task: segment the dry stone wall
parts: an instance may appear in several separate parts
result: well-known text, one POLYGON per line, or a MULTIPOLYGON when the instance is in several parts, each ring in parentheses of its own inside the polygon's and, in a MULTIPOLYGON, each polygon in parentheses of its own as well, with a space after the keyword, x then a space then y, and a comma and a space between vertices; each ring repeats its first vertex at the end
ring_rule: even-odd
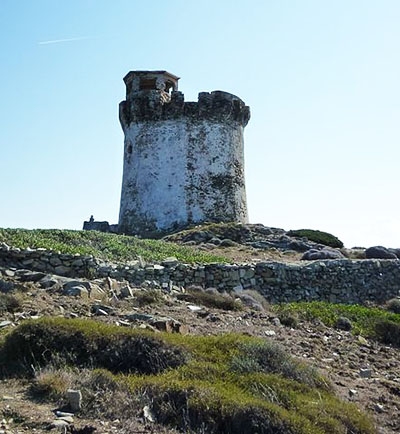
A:
POLYGON ((10 268, 23 268, 44 273, 75 277, 99 278, 107 276, 118 279, 124 279, 136 285, 151 282, 166 289, 174 285, 186 287, 190 285, 198 285, 204 287, 214 287, 220 290, 239 291, 246 289, 256 289, 270 302, 283 302, 307 300, 321 300, 339 303, 362 303, 368 301, 382 302, 400 295, 400 260, 351 260, 345 259, 295 263, 266 262, 254 264, 233 265, 219 264, 195 265, 182 264, 173 259, 167 260, 160 264, 146 264, 142 261, 134 261, 128 264, 118 264, 104 263, 91 256, 62 254, 42 249, 19 249, 0 244, 0 266, 10 268))

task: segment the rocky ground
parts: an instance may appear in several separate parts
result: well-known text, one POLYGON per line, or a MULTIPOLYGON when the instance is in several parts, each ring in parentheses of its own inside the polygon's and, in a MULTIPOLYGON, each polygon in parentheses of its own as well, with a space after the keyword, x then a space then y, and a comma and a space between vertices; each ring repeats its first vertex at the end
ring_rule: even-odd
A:
MULTIPOLYGON (((227 311, 207 307, 187 301, 182 296, 185 288, 178 288, 168 293, 153 287, 151 282, 141 288, 132 288, 125 282, 118 282, 108 278, 92 281, 50 276, 43 277, 40 273, 0 268, 1 293, 18 294, 19 304, 12 313, 4 310, 0 314, 0 333, 6 333, 27 319, 49 315, 71 318, 94 318, 100 321, 125 327, 140 327, 173 332, 208 335, 235 331, 277 341, 293 355, 310 363, 322 371, 334 385, 338 394, 344 399, 355 403, 375 419, 378 432, 382 434, 392 434, 400 432, 400 349, 382 345, 374 341, 352 335, 351 332, 329 328, 320 323, 300 322, 296 328, 282 326, 271 305, 256 303, 237 311, 227 311)), ((176 431, 158 426, 147 418, 145 412, 128 415, 126 420, 91 419, 81 412, 67 418, 62 423, 56 416, 57 403, 39 402, 29 395, 29 380, 3 379, 0 383, 0 434, 60 432, 85 433, 172 433, 176 431)), ((301 253, 295 250, 261 249, 251 245, 232 245, 224 248, 224 254, 234 255, 238 262, 258 259, 270 259, 298 260, 301 253)), ((223 249, 219 245, 207 242, 197 244, 206 249, 223 249)))

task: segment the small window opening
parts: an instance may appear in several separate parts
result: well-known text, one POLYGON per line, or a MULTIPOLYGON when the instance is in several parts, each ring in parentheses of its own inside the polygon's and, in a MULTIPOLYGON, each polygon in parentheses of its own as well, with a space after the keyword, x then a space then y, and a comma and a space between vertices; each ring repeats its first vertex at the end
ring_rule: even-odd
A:
POLYGON ((174 88, 174 83, 170 81, 166 81, 165 86, 165 92, 170 93, 171 93, 171 88, 173 92, 174 88))
POLYGON ((140 90, 152 90, 156 89, 156 79, 152 79, 146 78, 140 80, 140 90))

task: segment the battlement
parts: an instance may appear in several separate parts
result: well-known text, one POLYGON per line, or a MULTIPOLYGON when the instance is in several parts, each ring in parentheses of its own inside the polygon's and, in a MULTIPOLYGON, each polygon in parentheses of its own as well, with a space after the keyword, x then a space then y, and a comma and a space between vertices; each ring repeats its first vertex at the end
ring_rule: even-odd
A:
POLYGON ((199 93, 198 102, 185 102, 183 93, 177 90, 177 77, 164 71, 136 72, 131 71, 124 79, 127 87, 126 100, 120 103, 120 121, 124 130, 132 123, 137 123, 147 121, 156 121, 183 118, 194 120, 205 120, 226 123, 238 123, 245 128, 250 118, 250 110, 241 99, 234 95, 223 91, 203 92, 199 93))

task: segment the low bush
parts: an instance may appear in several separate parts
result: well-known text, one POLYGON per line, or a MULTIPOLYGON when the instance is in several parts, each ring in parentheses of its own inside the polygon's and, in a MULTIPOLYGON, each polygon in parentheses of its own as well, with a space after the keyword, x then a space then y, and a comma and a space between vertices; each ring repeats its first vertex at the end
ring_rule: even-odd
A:
POLYGON ((231 296, 227 294, 222 294, 217 292, 193 290, 189 289, 186 292, 178 295, 178 299, 184 300, 188 302, 202 305, 206 307, 219 309, 229 311, 241 310, 243 307, 242 303, 236 300, 231 296))
POLYGON ((282 374, 284 377, 292 379, 312 387, 328 387, 328 383, 309 365, 301 363, 290 356, 284 349, 274 342, 264 341, 254 342, 242 345, 240 354, 232 359, 231 365, 231 369, 236 372, 247 373, 257 372, 282 374))
POLYGON ((141 291, 136 291, 134 295, 134 297, 132 301, 133 305, 140 307, 162 303, 164 301, 165 301, 161 292, 162 291, 152 290, 143 290, 141 291))
POLYGON ((12 282, 7 281, 2 279, 0 279, 0 293, 8 293, 14 290, 15 288, 15 284, 12 282))
POLYGON ((6 294, 0 293, 0 313, 11 312, 11 313, 16 311, 22 307, 21 301, 20 300, 17 296, 10 294, 6 294))
POLYGON ((246 304, 247 304, 251 307, 252 303, 246 303, 246 301, 242 298, 246 297, 250 297, 250 301, 253 300, 261 306, 263 310, 267 311, 271 308, 269 303, 263 295, 258 291, 250 289, 245 289, 242 293, 238 294, 240 299, 246 304))
POLYGON ((131 330, 108 326, 89 320, 75 320, 71 321, 61 318, 46 318, 36 321, 27 321, 5 337, 5 341, 0 352, 0 360, 3 369, 15 373, 25 373, 33 367, 37 369, 49 364, 62 365, 71 365, 83 367, 99 367, 108 369, 113 372, 157 373, 165 369, 176 367, 185 362, 186 356, 180 348, 169 345, 153 335, 144 331, 138 332, 131 330))
POLYGON ((46 368, 35 373, 35 377, 30 388, 30 395, 35 398, 54 401, 60 401, 65 397, 65 393, 67 389, 72 387, 73 375, 69 370, 64 368, 58 369, 51 366, 46 367, 46 368))
POLYGON ((298 317, 296 313, 288 312, 283 311, 279 313, 278 317, 280 321, 281 324, 287 327, 292 328, 297 328, 298 326, 299 321, 298 317))
POLYGON ((277 305, 273 307, 279 318, 292 315, 303 321, 321 321, 327 326, 332 327, 336 327, 345 321, 347 325, 346 329, 355 334, 360 334, 367 337, 398 346, 400 345, 400 337, 397 337, 400 326, 400 314, 392 313, 383 308, 354 305, 335 304, 326 302, 300 302, 277 305))
POLYGON ((394 313, 399 314, 400 314, 400 298, 396 298, 389 300, 386 305, 386 309, 394 313))
POLYGON ((391 320, 387 319, 382 319, 376 322, 375 328, 375 332, 378 339, 382 342, 386 344, 390 344, 395 346, 400 347, 400 322, 395 322, 391 320))
POLYGON ((298 230, 290 230, 287 234, 288 236, 295 237, 306 238, 310 241, 320 244, 335 248, 341 248, 344 246, 342 241, 333 235, 329 233, 321 231, 308 229, 302 229, 298 230))

